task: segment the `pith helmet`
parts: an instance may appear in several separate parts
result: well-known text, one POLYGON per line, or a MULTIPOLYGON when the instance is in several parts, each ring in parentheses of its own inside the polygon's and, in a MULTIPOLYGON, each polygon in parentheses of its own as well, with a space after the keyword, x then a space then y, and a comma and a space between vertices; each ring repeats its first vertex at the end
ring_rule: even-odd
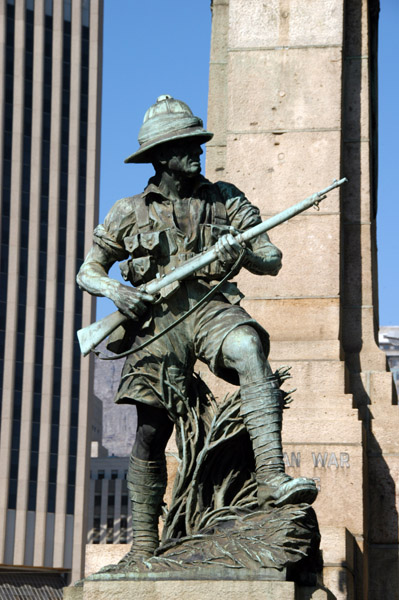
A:
POLYGON ((152 162, 152 149, 161 144, 175 140, 196 137, 201 144, 207 142, 213 137, 213 133, 208 132, 204 129, 202 120, 194 115, 187 104, 168 95, 163 95, 158 97, 156 103, 149 108, 145 114, 143 124, 140 129, 138 137, 140 148, 130 156, 124 160, 125 163, 141 163, 152 162))

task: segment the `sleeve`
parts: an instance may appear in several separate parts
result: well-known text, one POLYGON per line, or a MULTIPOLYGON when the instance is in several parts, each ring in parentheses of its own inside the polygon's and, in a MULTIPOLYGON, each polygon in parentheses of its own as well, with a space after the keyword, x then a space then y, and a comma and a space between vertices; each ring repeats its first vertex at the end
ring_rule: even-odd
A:
POLYGON ((119 261, 126 260, 129 255, 124 246, 124 239, 135 232, 135 215, 133 205, 132 198, 124 198, 115 203, 105 218, 104 223, 97 226, 94 231, 93 236, 94 242, 107 252, 114 261, 119 261))
POLYGON ((217 182, 217 185, 225 203, 226 211, 230 224, 238 230, 243 231, 256 225, 261 222, 260 212, 258 207, 254 206, 237 187, 232 184, 221 182, 217 182))
MULTIPOLYGON (((261 221, 260 211, 257 207, 250 203, 243 193, 234 185, 222 182, 217 183, 225 204, 228 218, 231 225, 240 231, 244 231, 260 223, 261 221)), ((271 242, 266 232, 257 237, 248 244, 248 250, 243 265, 251 272, 260 275, 277 275, 281 267, 282 252, 271 242)))

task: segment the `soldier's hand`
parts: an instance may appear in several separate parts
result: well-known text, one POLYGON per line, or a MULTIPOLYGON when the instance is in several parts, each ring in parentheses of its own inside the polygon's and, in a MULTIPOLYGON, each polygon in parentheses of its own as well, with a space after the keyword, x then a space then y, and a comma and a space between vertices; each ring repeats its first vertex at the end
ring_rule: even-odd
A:
POLYGON ((147 303, 151 303, 155 300, 154 296, 131 287, 121 284, 119 284, 117 288, 113 292, 111 298, 119 310, 128 317, 132 319, 136 319, 146 311, 148 306, 147 303))
POLYGON ((235 237, 231 233, 221 236, 218 241, 215 245, 216 251, 217 249, 219 259, 222 263, 226 265, 230 265, 234 263, 238 258, 243 248, 235 237))

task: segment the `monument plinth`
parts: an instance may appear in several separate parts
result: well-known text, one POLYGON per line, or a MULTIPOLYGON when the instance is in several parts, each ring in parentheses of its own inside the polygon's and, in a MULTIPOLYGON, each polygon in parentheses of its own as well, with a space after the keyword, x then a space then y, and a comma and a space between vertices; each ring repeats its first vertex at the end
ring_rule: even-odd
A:
POLYGON ((203 577, 199 574, 178 579, 171 574, 166 578, 154 577, 141 579, 136 576, 125 576, 118 578, 114 575, 110 580, 88 580, 78 587, 64 588, 64 600, 129 600, 133 597, 138 600, 174 600, 178 598, 190 598, 190 600, 212 600, 216 597, 234 600, 240 600, 244 597, 250 600, 333 600, 333 596, 323 587, 298 587, 295 583, 276 579, 270 574, 264 577, 256 579, 249 574, 243 574, 241 579, 237 577, 224 579, 220 574, 213 579, 203 577))

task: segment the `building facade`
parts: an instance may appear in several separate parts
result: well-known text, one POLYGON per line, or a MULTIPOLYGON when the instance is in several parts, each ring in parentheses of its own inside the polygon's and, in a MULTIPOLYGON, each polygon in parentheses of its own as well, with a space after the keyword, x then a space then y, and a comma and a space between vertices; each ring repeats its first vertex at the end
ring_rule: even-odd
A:
POLYGON ((389 367, 392 373, 397 395, 399 396, 399 326, 382 326, 379 330, 379 346, 386 354, 389 367))
MULTIPOLYGON (((97 398, 102 413, 101 420, 101 439, 99 440, 109 456, 124 457, 129 456, 132 448, 135 437, 137 422, 136 408, 131 405, 127 405, 115 404, 114 399, 119 386, 124 359, 108 361, 103 361, 97 356, 94 357, 94 397, 97 398)), ((107 353, 106 345, 103 341, 98 348, 101 352, 107 353)))
POLYGON ((90 432, 91 361, 81 359, 75 331, 94 320, 94 301, 88 294, 82 295, 75 283, 76 271, 90 245, 93 226, 97 223, 99 168, 102 31, 102 0, 0 0, 0 166, 1 190, 0 378, 1 394, 0 498, 0 564, 5 567, 50 568, 70 573, 75 580, 82 572, 86 534, 86 515, 84 501, 88 485, 90 432))
POLYGON ((87 544, 132 544, 131 512, 126 479, 129 462, 129 457, 92 457, 91 462, 89 499, 88 526, 87 544))

